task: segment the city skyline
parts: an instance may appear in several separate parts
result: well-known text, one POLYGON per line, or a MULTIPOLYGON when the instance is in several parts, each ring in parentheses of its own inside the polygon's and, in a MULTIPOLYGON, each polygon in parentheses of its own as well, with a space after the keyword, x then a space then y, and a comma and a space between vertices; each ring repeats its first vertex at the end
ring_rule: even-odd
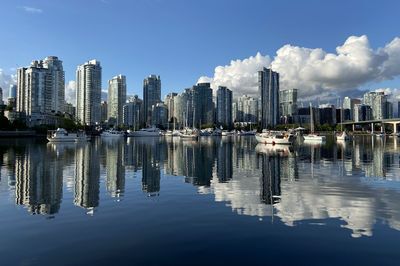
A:
POLYGON ((2 44, 0 55, 0 84, 6 98, 10 81, 15 80, 16 68, 27 65, 33 59, 56 54, 64 63, 67 103, 71 94, 71 87, 74 82, 74 71, 80 63, 95 58, 103 63, 102 91, 107 91, 107 80, 121 73, 127 75, 127 94, 141 96, 141 82, 144 77, 154 73, 163 77, 163 89, 161 98, 171 92, 178 92, 198 82, 201 77, 212 77, 211 86, 215 91, 218 86, 227 86, 237 96, 246 94, 252 96, 255 85, 247 79, 249 71, 254 72, 271 64, 273 70, 281 73, 282 89, 293 89, 284 81, 289 78, 300 86, 292 86, 299 89, 299 99, 304 98, 305 87, 315 95, 320 92, 321 98, 333 96, 327 92, 351 93, 351 97, 360 96, 365 92, 359 90, 391 89, 392 93, 398 94, 400 69, 397 55, 400 49, 399 33, 390 26, 398 24, 398 17, 394 14, 398 3, 389 1, 379 5, 357 1, 346 2, 347 9, 340 8, 340 4, 329 4, 312 1, 289 4, 294 10, 282 9, 288 3, 236 2, 232 5, 225 1, 211 2, 193 3, 183 6, 181 1, 149 1, 121 2, 101 1, 80 4, 82 10, 76 10, 73 2, 64 4, 62 10, 48 1, 38 1, 34 3, 9 1, 2 4, 7 12, 0 20, 5 23, 9 18, 17 22, 9 25, 9 41, 2 44), (45 23, 56 18, 62 20, 76 13, 77 17, 90 7, 91 12, 86 17, 110 15, 109 9, 120 9, 119 18, 111 26, 100 21, 79 27, 81 19, 61 21, 58 26, 62 36, 55 32, 53 23, 45 23), (111 42, 104 38, 103 30, 114 28, 123 36, 116 49, 109 49, 111 42), (21 48, 24 43, 21 38, 33 38, 38 35, 45 41, 32 44, 29 49, 21 48), (332 64, 339 71, 326 73, 311 68, 319 64, 321 69, 332 64), (97 45, 88 45, 85 28, 95 26, 91 36, 97 45), (235 20, 226 15, 220 20, 221 9, 238 16, 235 20), (145 20, 146 12, 140 13, 150 8, 154 18, 151 22, 145 20), (207 13, 209 21, 196 22, 202 11, 207 13), (298 67, 303 65, 313 70, 305 75, 299 75, 308 69, 302 67, 295 72, 290 66, 298 67), (359 65, 351 64, 360 56, 366 59, 359 65), (365 11, 374 9, 374 17, 367 16, 368 12, 353 12, 357 10, 365 11), (31 31, 19 23, 31 24, 35 31, 31 31), (131 42, 139 36, 144 38, 142 42, 131 42), (43 32, 54 32, 54 37, 46 36, 43 32), (287 21, 283 23, 275 23, 282 18, 287 21), (269 8, 275 11, 265 16, 269 8), (179 9, 179 16, 169 16, 169 12, 176 15, 179 9), (66 37, 74 32, 73 40, 66 37), (349 75, 344 75, 348 69, 353 70, 349 75), (322 22, 322 26, 316 26, 316 22, 322 22), (293 64, 299 58, 300 65, 293 64), (293 12, 300 7, 302 12, 293 12), (379 68, 386 71, 378 73, 379 68), (339 12, 341 19, 336 19, 339 12), (217 38, 225 41, 216 42, 217 38), (372 72, 362 70, 369 68, 372 72), (128 16, 131 12, 136 16, 128 16), (393 8, 388 9, 389 3, 393 8))

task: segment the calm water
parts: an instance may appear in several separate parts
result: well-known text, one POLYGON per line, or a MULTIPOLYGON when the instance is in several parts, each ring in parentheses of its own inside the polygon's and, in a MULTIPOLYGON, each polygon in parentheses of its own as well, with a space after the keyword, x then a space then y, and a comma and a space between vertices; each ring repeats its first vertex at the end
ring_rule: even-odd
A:
POLYGON ((114 140, 96 139, 86 144, 49 144, 34 139, 0 140, 0 265, 113 265, 117 264, 142 265, 280 265, 285 264, 294 265, 400 265, 400 141, 394 138, 383 140, 370 137, 359 137, 345 144, 337 144, 331 139, 324 145, 302 145, 291 148, 257 145, 252 137, 239 138, 207 138, 197 141, 143 138, 114 140))

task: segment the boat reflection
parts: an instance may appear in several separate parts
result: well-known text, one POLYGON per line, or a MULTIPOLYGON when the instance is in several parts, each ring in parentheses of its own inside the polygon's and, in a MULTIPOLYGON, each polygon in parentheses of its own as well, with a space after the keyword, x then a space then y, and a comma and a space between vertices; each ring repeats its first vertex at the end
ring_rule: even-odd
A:
POLYGON ((133 180, 128 177, 139 178, 139 189, 147 196, 162 197, 162 180, 172 175, 182 177, 183 182, 195 186, 198 193, 211 195, 216 202, 224 202, 226 207, 240 215, 256 216, 260 218, 269 217, 274 221, 279 220, 288 226, 294 226, 303 221, 319 221, 334 218, 342 221, 342 225, 353 237, 372 236, 375 223, 382 222, 400 231, 400 210, 397 204, 400 200, 400 172, 399 147, 397 138, 378 139, 367 136, 356 137, 344 143, 329 140, 323 145, 303 145, 291 147, 287 146, 257 144, 253 138, 201 138, 197 141, 165 140, 161 138, 95 139, 88 143, 76 144, 48 144, 35 141, 19 140, 0 142, 1 173, 0 188, 7 186, 17 205, 24 206, 29 213, 52 216, 62 211, 63 204, 73 204, 84 209, 86 213, 93 215, 101 206, 103 200, 122 201, 128 194, 127 187, 133 180), (64 193, 72 193, 69 198, 64 193))

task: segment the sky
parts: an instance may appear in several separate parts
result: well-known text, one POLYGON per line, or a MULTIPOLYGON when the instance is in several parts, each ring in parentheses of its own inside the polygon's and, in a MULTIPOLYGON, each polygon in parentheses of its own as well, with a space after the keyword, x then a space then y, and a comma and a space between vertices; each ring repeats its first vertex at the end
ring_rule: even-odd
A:
POLYGON ((73 101, 76 66, 92 59, 100 60, 102 67, 102 88, 107 91, 107 81, 119 73, 127 76, 128 94, 142 96, 143 79, 150 74, 161 75, 163 96, 170 92, 180 92, 200 81, 210 81, 214 89, 218 86, 227 86, 233 90, 235 98, 244 94, 257 95, 257 71, 267 66, 280 73, 281 89, 298 88, 300 98, 307 100, 319 98, 321 102, 340 96, 348 95, 358 97, 365 90, 384 90, 395 98, 400 97, 400 1, 326 1, 306 0, 300 1, 212 0, 71 0, 67 1, 51 0, 0 0, 0 22, 3 27, 0 45, 0 83, 6 98, 8 85, 15 82, 16 68, 29 65, 32 60, 42 59, 50 55, 58 56, 64 63, 67 101, 73 101))

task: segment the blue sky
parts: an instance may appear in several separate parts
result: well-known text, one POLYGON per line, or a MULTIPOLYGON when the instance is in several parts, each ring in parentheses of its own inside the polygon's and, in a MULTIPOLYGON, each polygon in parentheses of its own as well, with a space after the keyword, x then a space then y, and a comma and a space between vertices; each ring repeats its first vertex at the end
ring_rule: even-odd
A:
MULTIPOLYGON (((103 88, 107 87, 107 80, 120 73, 127 76, 128 93, 142 95, 142 79, 151 73, 161 75, 163 95, 171 91, 180 91, 196 83, 200 76, 212 77, 216 66, 230 64, 231 60, 248 58, 257 54, 268 55, 273 59, 277 50, 286 44, 302 47, 320 48, 329 53, 335 53, 335 48, 344 43, 349 36, 367 35, 370 46, 374 49, 384 46, 400 34, 400 1, 272 1, 240 0, 236 1, 220 0, 207 1, 181 0, 136 0, 132 1, 92 0, 74 0, 66 1, 44 0, 26 1, 18 0, 8 1, 2 0, 0 4, 1 10, 0 22, 3 26, 0 54, 0 67, 6 74, 14 74, 13 68, 29 65, 32 60, 44 58, 48 55, 56 55, 63 61, 66 74, 66 82, 75 79, 75 70, 77 65, 94 58, 100 60, 103 68, 103 88)), ((367 82, 365 86, 373 88, 378 87, 399 88, 400 81, 397 77, 391 80, 367 82)))

